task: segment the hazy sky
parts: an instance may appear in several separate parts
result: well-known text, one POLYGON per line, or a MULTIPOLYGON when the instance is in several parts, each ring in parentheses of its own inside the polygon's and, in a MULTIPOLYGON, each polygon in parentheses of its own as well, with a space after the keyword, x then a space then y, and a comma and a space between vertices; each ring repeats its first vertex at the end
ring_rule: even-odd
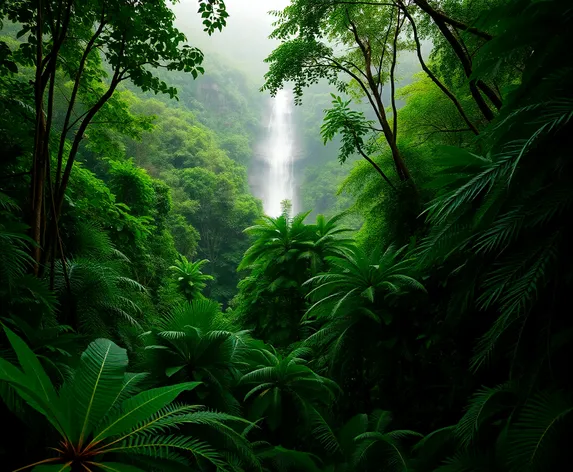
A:
POLYGON ((216 32, 210 37, 202 31, 203 27, 201 19, 197 13, 198 5, 197 0, 181 0, 174 8, 177 18, 177 24, 186 35, 192 45, 198 45, 206 54, 215 53, 250 75, 258 82, 262 83, 262 76, 266 70, 266 66, 263 61, 278 43, 267 38, 272 31, 272 23, 275 19, 267 13, 271 10, 280 10, 289 4, 289 0, 225 0, 230 16, 227 21, 227 25, 222 32, 216 32))

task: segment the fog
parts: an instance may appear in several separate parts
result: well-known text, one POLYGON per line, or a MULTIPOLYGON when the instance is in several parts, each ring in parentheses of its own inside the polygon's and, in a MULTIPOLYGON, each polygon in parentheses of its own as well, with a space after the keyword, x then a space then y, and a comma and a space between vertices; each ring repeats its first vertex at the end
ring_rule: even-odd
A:
POLYGON ((273 29, 272 24, 275 18, 267 13, 272 10, 280 10, 289 4, 289 0, 225 0, 229 17, 227 21, 227 25, 222 32, 215 32, 211 37, 203 31, 202 19, 197 14, 198 5, 196 0, 181 0, 174 8, 177 18, 177 25, 186 35, 190 44, 197 46, 205 52, 207 65, 210 56, 214 55, 222 58, 231 65, 239 69, 246 74, 259 85, 263 83, 263 76, 267 69, 267 65, 263 61, 279 43, 268 38, 273 29))
MULTIPOLYGON (((299 210, 300 193, 299 189, 303 184, 303 174, 309 166, 323 164, 334 159, 337 153, 338 140, 325 147, 322 142, 319 129, 323 110, 328 107, 331 99, 328 93, 336 91, 324 81, 305 91, 305 96, 303 108, 280 102, 278 108, 276 100, 271 100, 267 92, 260 103, 267 103, 262 108, 256 103, 251 104, 260 114, 261 121, 257 141, 253 146, 254 155, 249 167, 249 180, 252 192, 263 200, 266 212, 276 217, 280 212, 280 200, 289 199, 293 205, 293 210, 299 210), (281 109, 289 119, 285 121, 274 115, 281 109)), ((203 29, 202 18, 197 13, 198 7, 197 0, 182 0, 173 7, 177 18, 176 24, 186 35, 190 44, 200 48, 205 54, 205 68, 207 77, 213 60, 240 71, 249 78, 249 85, 255 93, 264 82, 264 76, 269 66, 263 61, 280 43, 270 38, 276 17, 268 13, 273 10, 281 10, 290 4, 290 0, 224 0, 229 14, 226 27, 210 36, 203 29)), ((409 83, 413 76, 420 68, 414 51, 400 54, 398 68, 399 86, 409 83)), ((374 119, 373 110, 365 103, 356 102, 354 106, 366 113, 367 117, 374 119)), ((390 87, 385 87, 383 92, 386 103, 390 102, 390 87)), ((404 104, 399 100, 398 107, 404 104)), ((287 90, 287 97, 291 97, 287 90)))

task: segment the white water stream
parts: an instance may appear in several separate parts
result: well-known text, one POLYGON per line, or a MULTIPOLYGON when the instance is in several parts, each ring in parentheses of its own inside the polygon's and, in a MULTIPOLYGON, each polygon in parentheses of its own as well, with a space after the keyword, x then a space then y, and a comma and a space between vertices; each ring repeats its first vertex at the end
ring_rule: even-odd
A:
POLYGON ((274 217, 280 216, 282 211, 281 202, 288 199, 291 203, 294 211, 296 206, 295 197, 294 161, 295 147, 295 137, 292 113, 293 101, 292 92, 287 90, 280 90, 272 101, 272 106, 269 123, 267 129, 267 137, 266 144, 262 150, 262 158, 266 165, 261 183, 265 214, 274 217))

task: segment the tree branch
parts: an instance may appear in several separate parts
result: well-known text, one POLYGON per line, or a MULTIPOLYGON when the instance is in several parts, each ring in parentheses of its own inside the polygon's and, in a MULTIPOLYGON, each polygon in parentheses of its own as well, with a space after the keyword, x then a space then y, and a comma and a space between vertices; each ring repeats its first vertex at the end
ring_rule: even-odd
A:
POLYGON ((58 160, 56 174, 55 188, 58 189, 59 187, 63 162, 63 155, 67 133, 81 118, 81 117, 76 120, 70 125, 71 114, 72 114, 80 84, 82 75, 89 55, 97 39, 102 32, 105 25, 105 5, 102 9, 102 14, 99 26, 88 42, 80 60, 74 83, 72 93, 69 102, 60 138, 57 158, 58 160))
POLYGON ((460 103, 453 93, 448 90, 447 88, 427 66, 423 58, 421 50, 421 45, 417 31, 417 27, 413 18, 402 3, 402 9, 405 15, 408 19, 412 27, 414 40, 415 40, 418 59, 423 70, 434 83, 452 102, 458 111, 458 112, 464 121, 475 135, 479 135, 479 132, 475 126, 469 119, 460 103))

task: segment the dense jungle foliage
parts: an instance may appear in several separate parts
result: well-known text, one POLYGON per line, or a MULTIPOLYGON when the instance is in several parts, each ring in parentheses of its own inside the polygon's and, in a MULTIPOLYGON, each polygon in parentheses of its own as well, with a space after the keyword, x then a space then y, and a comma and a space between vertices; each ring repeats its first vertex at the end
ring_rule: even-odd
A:
MULTIPOLYGON (((287 200, 279 217, 267 216, 249 188, 248 171, 253 169, 263 95, 254 93, 247 78, 220 59, 208 60, 176 26, 171 0, 0 0, 0 412, 5 433, 0 444, 0 470, 49 472, 80 471, 452 472, 565 471, 573 417, 573 327, 567 306, 573 282, 568 225, 573 203, 573 67, 568 50, 573 42, 573 6, 569 0, 292 0, 285 10, 274 12, 277 48, 270 54, 262 92, 293 88, 310 151, 319 139, 330 144, 307 168, 303 184, 303 212, 295 214, 287 200), (417 59, 420 71, 405 78, 404 57, 417 59)), ((223 0, 197 0, 206 35, 216 34, 232 20, 223 0)))

